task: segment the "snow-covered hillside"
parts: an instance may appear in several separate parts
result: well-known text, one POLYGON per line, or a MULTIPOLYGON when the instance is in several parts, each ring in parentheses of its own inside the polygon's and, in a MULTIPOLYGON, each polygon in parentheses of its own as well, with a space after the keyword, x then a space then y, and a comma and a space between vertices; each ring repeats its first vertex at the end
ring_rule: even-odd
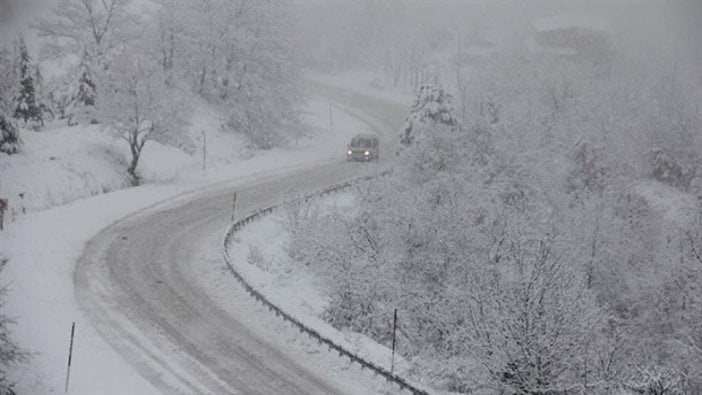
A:
MULTIPOLYGON (((10 206, 9 217, 15 217, 23 212, 30 212, 66 204, 80 198, 122 189, 131 186, 126 172, 129 156, 127 143, 106 132, 102 125, 89 125, 66 126, 62 121, 48 125, 40 131, 22 130, 21 135, 24 144, 20 153, 15 155, 0 155, 0 197, 8 198, 10 206)), ((220 166, 240 163, 255 156, 267 155, 281 150, 257 151, 250 148, 245 137, 227 130, 217 111, 201 105, 193 116, 188 134, 196 145, 196 151, 190 155, 178 149, 153 141, 147 141, 139 166, 139 171, 145 183, 160 183, 177 181, 189 174, 202 174, 204 158, 209 172, 216 171, 220 166), (206 142, 206 156, 203 155, 203 146, 206 142)), ((296 150, 311 145, 324 144, 331 149, 334 144, 346 144, 336 140, 330 143, 330 136, 324 132, 329 126, 328 116, 329 104, 318 99, 309 102, 304 112, 309 134, 296 143, 296 150)), ((337 122, 347 121, 341 111, 337 122)))
MULTIPOLYGON (((10 156, 0 155, 0 195, 9 199, 11 214, 41 210, 68 203, 80 198, 130 187, 130 181, 126 172, 129 158, 129 149, 125 141, 109 133, 104 125, 86 125, 66 126, 64 121, 56 121, 37 132, 30 130, 21 130, 21 137, 24 143, 19 154, 10 156)), ((253 154, 247 147, 245 138, 224 128, 218 113, 204 104, 194 114, 187 134, 197 145, 197 151, 190 155, 176 148, 153 141, 146 142, 138 170, 145 183, 159 183, 177 180, 185 174, 202 168, 203 133, 206 138, 209 167, 214 167, 250 158, 253 154)), ((320 104, 312 102, 311 107, 320 104)))

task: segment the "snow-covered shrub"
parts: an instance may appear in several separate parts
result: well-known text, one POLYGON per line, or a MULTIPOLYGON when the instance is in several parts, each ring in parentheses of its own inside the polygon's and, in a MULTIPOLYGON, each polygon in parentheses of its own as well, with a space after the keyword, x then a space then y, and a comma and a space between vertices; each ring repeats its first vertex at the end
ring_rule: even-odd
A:
POLYGON ((646 367, 638 367, 635 372, 625 383, 625 387, 633 391, 638 394, 649 395, 681 395, 685 394, 683 383, 683 379, 681 374, 667 367, 663 366, 654 365, 646 367))
POLYGON ((249 248, 249 252, 247 255, 247 262, 252 265, 256 266, 263 270, 267 270, 267 264, 260 247, 257 245, 251 245, 249 248))
POLYGON ((603 192, 606 186, 606 178, 608 174, 607 164, 603 162, 602 153, 602 148, 583 139, 577 141, 571 154, 572 168, 568 175, 566 189, 576 200, 581 199, 583 194, 599 194, 603 192))
POLYGON ((689 189, 692 181, 700 170, 700 165, 702 162, 702 158, 699 153, 689 152, 674 152, 668 149, 662 148, 657 148, 650 151, 647 155, 647 161, 650 168, 649 173, 654 179, 685 191, 689 189))
POLYGON ((338 328, 347 328, 372 335, 382 341, 388 338, 387 318, 392 315, 381 302, 385 299, 382 282, 386 278, 377 272, 386 269, 375 259, 373 235, 363 230, 358 218, 334 209, 323 211, 308 203, 297 203, 288 207, 285 227, 290 230, 291 238, 288 251, 295 261, 306 267, 321 278, 329 285, 328 290, 329 304, 324 314, 325 319, 338 328))
POLYGON ((0 152, 3 152, 7 154, 14 154, 18 152, 22 143, 22 142, 19 136, 19 129, 15 121, 4 114, 0 108, 0 152))
POLYGON ((318 211, 313 209, 314 206, 310 203, 299 200, 295 200, 285 205, 284 209, 285 215, 284 228, 289 232, 291 241, 288 245, 288 253, 293 259, 306 265, 312 264, 316 262, 321 251, 316 250, 319 244, 314 242, 313 238, 317 232, 313 229, 319 224, 318 219, 318 211))

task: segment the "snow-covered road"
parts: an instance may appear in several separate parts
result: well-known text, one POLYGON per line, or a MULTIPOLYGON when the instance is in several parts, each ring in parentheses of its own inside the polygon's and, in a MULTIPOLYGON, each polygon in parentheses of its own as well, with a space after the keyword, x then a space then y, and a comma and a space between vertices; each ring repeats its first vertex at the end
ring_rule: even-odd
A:
MULTIPOLYGON (((105 229, 88 244, 76 267, 75 280, 77 299, 92 323, 106 340, 146 378, 165 393, 231 393, 262 394, 279 393, 322 394, 346 392, 333 383, 297 363, 300 356, 291 357, 279 351, 265 340, 267 336, 246 323, 252 319, 245 310, 233 311, 221 305, 240 302, 213 298, 192 268, 198 246, 214 242, 211 248, 217 250, 219 241, 211 235, 221 235, 230 220, 233 190, 227 188, 177 199, 135 214, 105 229)), ((247 213, 263 204, 283 200, 292 193, 314 189, 356 174, 361 166, 343 163, 334 163, 247 184, 237 188, 237 213, 247 213)))
MULTIPOLYGON (((297 193, 313 190, 357 175, 370 166, 340 161, 327 161, 311 166, 265 176, 244 184, 210 189, 177 197, 131 215, 104 229, 88 243, 77 264, 74 275, 76 299, 91 323, 105 340, 146 379, 163 393, 229 393, 262 394, 279 393, 320 394, 339 393, 364 394, 381 392, 386 387, 369 373, 350 368, 348 362, 331 355, 320 356, 311 346, 287 345, 281 339, 295 339, 288 331, 294 331, 276 322, 241 290, 228 290, 228 298, 215 291, 202 272, 202 263, 212 251, 220 251, 222 234, 231 218, 233 192, 237 193, 236 211, 238 217, 270 203, 284 200, 297 193)), ((373 124, 376 130, 386 129, 388 124, 396 124, 399 113, 392 110, 384 113, 378 103, 365 103, 365 108, 357 101, 358 94, 330 89, 325 94, 373 124), (365 111, 377 112, 369 116, 365 111)), ((209 270, 222 264, 215 258, 209 270)))
MULTIPOLYGON (((240 190, 238 214, 298 190, 334 182, 359 169, 366 169, 373 164, 344 163, 345 145, 354 134, 372 129, 385 137, 394 136, 408 104, 369 97, 375 94, 364 91, 361 83, 327 84, 312 83, 306 116, 314 137, 303 139, 293 147, 262 152, 247 158, 232 152, 231 160, 202 172, 198 164, 185 168, 173 182, 148 184, 93 196, 90 188, 64 183, 64 177, 38 176, 71 169, 73 152, 60 144, 46 151, 47 143, 39 140, 27 145, 26 161, 45 164, 30 172, 5 164, 4 185, 16 181, 35 192, 36 207, 44 207, 53 199, 43 199, 43 189, 69 199, 66 204, 10 217, 0 235, 0 253, 10 258, 2 273, 1 285, 9 286, 4 312, 15 319, 14 339, 33 356, 27 363, 11 367, 8 375, 16 384, 17 393, 46 394, 64 392, 71 322, 76 322, 76 333, 68 394, 87 394, 235 392, 235 387, 248 383, 247 393, 257 380, 271 381, 273 387, 291 385, 285 392, 333 389, 339 392, 366 394, 383 392, 385 383, 318 346, 252 300, 225 268, 221 253, 223 235, 230 216, 231 190, 240 190), (236 343, 245 334, 255 333, 256 340, 244 341, 241 351, 250 362, 232 362, 232 356, 219 358, 231 350, 221 342, 236 343), (271 359, 286 372, 280 378, 260 365, 256 373, 237 371, 241 364, 271 359), (46 161, 47 154, 62 157, 65 161, 46 161), (143 231, 131 231, 139 223, 148 224, 143 231), (329 130, 329 114, 333 115, 333 130, 329 130), (191 301, 189 295, 193 292, 200 296, 191 301), (214 318, 216 326, 204 323, 214 318), (223 329, 219 324, 239 329, 223 329), (300 374, 302 379, 286 377, 300 374)), ((100 167, 88 176, 107 178, 100 167)), ((95 147, 88 140, 84 145, 88 152, 95 147)), ((154 154, 152 160, 160 163, 161 157, 154 154)), ((383 161, 392 157, 386 149, 383 161)))

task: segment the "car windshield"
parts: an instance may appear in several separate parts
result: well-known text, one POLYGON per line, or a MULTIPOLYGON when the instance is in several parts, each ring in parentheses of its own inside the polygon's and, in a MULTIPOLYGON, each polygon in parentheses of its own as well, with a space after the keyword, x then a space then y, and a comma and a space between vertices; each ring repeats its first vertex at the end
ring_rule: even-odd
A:
POLYGON ((358 138, 353 138, 350 145, 353 147, 364 148, 370 148, 374 145, 372 145, 372 140, 367 138, 360 138, 356 137, 358 138))

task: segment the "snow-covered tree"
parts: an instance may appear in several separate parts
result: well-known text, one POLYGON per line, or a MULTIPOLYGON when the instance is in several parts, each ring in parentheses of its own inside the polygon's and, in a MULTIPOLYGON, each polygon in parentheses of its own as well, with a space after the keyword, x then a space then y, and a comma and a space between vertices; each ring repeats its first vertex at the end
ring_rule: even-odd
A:
POLYGON ((420 137, 422 127, 429 127, 437 125, 444 125, 453 129, 458 128, 459 122, 453 113, 453 106, 451 102, 451 96, 441 88, 436 86, 425 85, 419 88, 416 99, 406 120, 399 133, 399 142, 404 145, 410 145, 420 137))
POLYGON ((68 118, 69 125, 82 122, 89 123, 97 123, 95 106, 97 96, 95 79, 87 50, 84 50, 78 70, 78 76, 71 90, 70 104, 65 109, 65 114, 68 118))
POLYGON ((49 58, 61 58, 70 54, 80 57, 82 51, 87 50, 95 67, 107 67, 113 56, 138 33, 134 28, 137 21, 136 17, 129 13, 128 7, 131 0, 61 0, 55 7, 49 17, 38 19, 32 26, 37 32, 40 37, 48 39, 42 46, 42 55, 49 58))
POLYGON ((34 75, 34 68, 23 38, 20 37, 18 47, 18 80, 20 87, 14 100, 14 117, 23 120, 25 124, 29 121, 33 121, 43 123, 41 111, 37 103, 34 75))
POLYGON ((157 140, 162 139, 184 127, 190 113, 182 104, 177 93, 166 86, 163 75, 155 64, 151 63, 142 55, 135 53, 123 53, 118 57, 105 75, 102 85, 103 94, 98 97, 97 106, 99 110, 100 118, 115 135, 127 142, 131 155, 127 171, 134 185, 138 185, 142 182, 137 169, 144 146, 148 140, 157 140))
POLYGON ((466 287, 465 324, 456 330, 466 354, 473 356, 488 372, 496 389, 505 389, 511 393, 526 394, 562 393, 597 384, 592 372, 582 370, 589 358, 593 359, 591 345, 604 327, 606 316, 596 302, 594 293, 587 290, 583 274, 577 265, 569 264, 561 252, 554 250, 553 239, 550 235, 539 241, 517 240, 517 233, 499 239, 493 250, 493 257, 485 265, 486 272, 466 287), (582 377, 593 377, 593 382, 583 382, 582 377))
POLYGON ((233 2, 217 0, 205 2, 163 2, 154 17, 157 22, 149 36, 150 55, 163 67, 168 84, 186 85, 227 113, 232 130, 246 135, 250 140, 252 146, 265 149, 291 141, 303 131, 299 124, 300 92, 298 85, 299 77, 299 67, 293 45, 294 33, 289 16, 289 4, 280 1, 264 2, 233 2))
POLYGON ((196 19, 192 17, 191 10, 193 5, 186 2, 176 2, 164 0, 157 0, 159 7, 152 14, 152 28, 145 38, 148 46, 152 48, 150 54, 161 66, 166 77, 166 81, 169 85, 175 82, 174 80, 184 78, 185 71, 193 60, 188 58, 189 54, 196 39, 192 26, 187 22, 196 23, 196 19))
POLYGON ((655 330, 651 332, 651 342, 658 342, 660 349, 656 349, 659 364, 663 365, 665 373, 659 369, 651 372, 651 384, 665 387, 674 384, 681 388, 688 387, 688 393, 696 393, 702 390, 702 296, 700 292, 702 288, 702 210, 702 201, 698 201, 695 208, 697 212, 688 227, 679 234, 679 243, 673 245, 679 254, 673 254, 670 258, 672 262, 664 262, 665 270, 661 270, 661 276, 665 275, 665 279, 661 279, 661 288, 667 296, 656 301, 655 311, 650 317, 653 321, 647 326, 655 330))
POLYGON ((671 71, 662 75, 647 89, 651 99, 645 102, 646 108, 645 120, 641 126, 646 133, 647 150, 645 154, 649 175, 662 182, 688 192, 692 182, 702 171, 702 139, 699 134, 702 129, 702 118, 698 104, 702 98, 702 87, 695 77, 697 70, 688 70, 674 66, 671 71))

